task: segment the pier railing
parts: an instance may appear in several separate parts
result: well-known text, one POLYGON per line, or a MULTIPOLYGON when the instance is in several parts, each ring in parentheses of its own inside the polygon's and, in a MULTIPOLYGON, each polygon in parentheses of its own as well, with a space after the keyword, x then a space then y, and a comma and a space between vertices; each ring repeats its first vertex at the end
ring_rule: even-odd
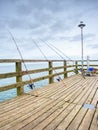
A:
MULTIPOLYGON (((22 61, 24 60, 14 59, 11 60, 7 59, 2 60, 4 59, 0 60, 0 67, 10 63, 10 64, 13 63, 14 65, 15 71, 11 72, 0 73, 0 80, 8 78, 10 78, 14 77, 16 79, 15 83, 10 84, 2 86, 1 84, 0 87, 0 92, 9 90, 15 88, 16 88, 17 94, 18 95, 20 95, 24 93, 24 85, 26 85, 32 82, 37 82, 43 80, 48 79, 49 83, 49 84, 54 82, 54 77, 62 75, 64 79, 65 78, 66 78, 70 75, 75 74, 79 74, 77 73, 79 72, 74 70, 79 70, 80 67, 81 69, 81 61, 77 60, 79 61, 74 61, 58 60, 26 60, 22 61), (27 63, 25 64, 31 63, 29 64, 35 63, 39 65, 39 68, 28 69, 28 71, 24 69, 23 68, 23 62, 27 63), (35 74, 39 74, 39 76, 35 78, 32 77, 32 79, 24 80, 23 81, 23 76, 27 76, 28 74, 30 75, 35 74), (40 64, 42 64, 43 63, 47 63, 47 66, 43 65, 45 64, 41 65, 44 66, 40 68, 40 64), (46 75, 40 75, 40 73, 44 73, 42 72, 46 72, 46 75), (54 64, 55 62, 56 66, 54 64)), ((96 60, 92 60, 94 61, 90 61, 94 63, 90 66, 92 66, 97 68, 98 66, 98 61, 96 60), (94 64, 95 63, 97 64, 94 64)), ((84 66, 86 70, 87 67, 86 60, 84 66)))

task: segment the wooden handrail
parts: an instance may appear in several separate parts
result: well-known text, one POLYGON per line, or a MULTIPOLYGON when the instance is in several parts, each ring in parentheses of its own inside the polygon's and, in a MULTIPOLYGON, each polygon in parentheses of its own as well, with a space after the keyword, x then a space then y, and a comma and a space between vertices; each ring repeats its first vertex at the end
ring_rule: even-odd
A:
MULTIPOLYGON (((43 72, 48 72, 47 75, 39 76, 41 77, 34 78, 33 77, 32 82, 35 82, 46 79, 49 79, 49 83, 53 83, 54 79, 52 79, 56 76, 60 75, 64 75, 64 78, 66 78, 68 73, 73 72, 77 74, 79 72, 75 72, 74 69, 80 70, 79 69, 78 67, 81 67, 81 64, 79 64, 80 60, 74 61, 76 60, 69 61, 71 60, 64 61, 66 60, 31 60, 25 59, 24 62, 31 63, 40 63, 40 62, 44 63, 44 62, 48 63, 48 67, 43 66, 45 67, 41 68, 27 71, 29 72, 22 70, 22 66, 23 60, 19 59, 0 59, 0 64, 5 63, 3 64, 15 63, 16 65, 16 72, 1 73, 0 75, 0 79, 3 79, 7 78, 16 77, 16 83, 10 84, 11 85, 1 86, 0 88, 0 92, 15 88, 17 88, 17 95, 20 95, 24 93, 23 90, 23 86, 29 84, 31 82, 30 80, 24 81, 22 80, 22 76, 30 74, 35 74, 43 72), (63 65, 57 66, 53 66, 54 61, 55 62, 63 63, 63 65), (75 63, 71 65, 67 65, 67 62, 72 62, 70 63, 74 62, 75 63), (53 71, 55 71, 60 70, 61 68, 61 71, 56 73, 53 73, 53 71)), ((98 65, 97 64, 93 65, 93 64, 90 66, 98 67, 98 65)), ((98 60, 89 60, 93 62, 98 62, 98 60)), ((84 64, 84 68, 85 67, 88 65, 84 64)), ((84 60, 85 62, 87 61, 85 60, 84 60)))
POLYGON ((63 62, 65 60, 39 60, 41 59, 37 60, 25 59, 24 60, 18 59, 0 59, 0 63, 11 63, 15 62, 13 63, 18 62, 24 62, 22 61, 27 62, 50 62, 48 61, 53 62, 63 62))

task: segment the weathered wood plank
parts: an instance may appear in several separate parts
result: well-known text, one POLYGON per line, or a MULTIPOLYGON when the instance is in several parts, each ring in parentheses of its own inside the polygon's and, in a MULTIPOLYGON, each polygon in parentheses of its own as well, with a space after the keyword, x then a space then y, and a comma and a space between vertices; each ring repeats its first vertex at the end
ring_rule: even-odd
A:
MULTIPOLYGON (((31 124, 32 128, 33 127, 34 127, 33 122, 31 124), (32 126, 32 125, 33 125, 33 126, 32 126)), ((39 120, 42 120, 42 116, 41 119, 39 120)), ((25 128, 27 129, 26 125, 25 128)), ((66 101, 65 99, 64 102, 66 101)), ((62 100, 63 100, 63 99, 62 98, 62 100)), ((54 116, 53 115, 53 117, 54 117, 54 116)), ((27 121, 26 120, 26 122, 27 122, 27 121)), ((34 122, 34 124, 35 124, 35 123, 34 122)), ((29 125, 29 127, 30 127, 30 126, 29 125)))
MULTIPOLYGON (((62 97, 61 95, 59 96, 62 97)), ((64 95, 66 96, 65 94, 64 95)), ((63 94, 61 93, 61 94, 63 94)), ((37 114, 38 115, 38 113, 37 114)), ((65 87, 64 87, 65 88, 65 87)), ((65 92, 66 92, 66 91, 65 92)), ((58 98, 59 98, 59 97, 58 98)), ((34 117, 35 117, 35 116, 34 117)))
POLYGON ((91 123, 94 116, 94 112, 95 112, 96 106, 98 99, 98 91, 95 91, 95 94, 93 99, 92 100, 91 105, 92 103, 95 107, 94 109, 88 109, 88 110, 79 128, 79 130, 85 130, 90 129, 91 123))
MULTIPOLYGON (((51 93, 53 96, 53 91, 56 91, 54 90, 59 91, 59 88, 63 90, 62 87, 66 85, 64 84, 68 85, 66 87, 66 89, 69 88, 74 84, 80 81, 81 79, 75 77, 77 76, 71 76, 73 77, 70 77, 67 79, 66 80, 65 82, 64 80, 65 84, 61 83, 63 82, 58 82, 51 85, 51 83, 48 87, 48 85, 38 90, 38 93, 41 94, 39 95, 44 97, 45 94, 46 98, 48 95, 48 97, 52 95, 50 95, 51 93), (50 92, 49 94, 47 92, 50 92), (52 93, 51 92, 52 91, 52 93)), ((6 103, 6 105, 10 104, 8 105, 12 104, 12 101, 14 101, 14 103, 17 102, 17 99, 19 102, 20 98, 16 97, 18 98, 15 98, 11 99, 6 102, 6 101, 1 103, 3 104, 0 106, 1 110, 4 103, 4 106, 6 103)), ((33 93, 33 91, 29 93, 32 95, 33 93)), ((23 97, 24 99, 24 96, 20 96, 23 97)), ((56 93, 58 93, 57 91, 56 93)))
POLYGON ((98 130, 98 108, 97 108, 94 115, 91 125, 90 130, 98 130))
POLYGON ((0 103, 0 130, 28 130, 56 130, 66 130, 86 130, 88 129, 93 130, 97 130, 97 128, 95 125, 96 113, 97 109, 96 108, 93 110, 89 110, 83 107, 83 104, 88 103, 95 104, 95 106, 98 99, 98 95, 97 91, 98 83, 97 77, 86 77, 86 79, 83 79, 82 76, 77 75, 66 79, 66 80, 48 85, 44 88, 38 89, 39 94, 40 92, 40 97, 35 97, 31 95, 33 95, 33 91, 29 93, 30 95, 26 94, 13 99, 7 101, 3 103, 0 103))
MULTIPOLYGON (((68 130, 76 130, 80 127, 78 126, 81 126, 81 121, 82 123, 83 117, 84 119, 86 114, 88 110, 89 109, 84 109, 86 108, 82 107, 78 114, 77 114, 75 118, 71 123, 67 129, 68 130)), ((89 104, 90 103, 91 103, 96 91, 96 85, 95 85, 93 90, 91 94, 90 92, 90 94, 86 101, 84 102, 89 104)), ((91 120, 92 120, 91 116, 90 119, 91 120)), ((87 120, 85 123, 88 122, 87 120)), ((88 118, 88 120, 89 120, 89 119, 88 118)), ((87 127, 86 128, 87 130, 87 127)))
MULTIPOLYGON (((64 105, 59 108, 61 109, 57 109, 54 113, 47 117, 47 119, 40 123, 34 128, 33 129, 33 130, 37 130, 41 128, 42 129, 43 129, 52 121, 56 118, 57 118, 58 115, 61 114, 62 111, 65 110, 67 106, 65 105, 69 103, 65 103, 64 105)), ((75 104, 71 104, 70 107, 71 108, 67 108, 69 111, 71 111, 68 109, 73 109, 74 105, 75 104)), ((67 111, 66 111, 67 114, 69 112, 67 111)), ((65 112, 64 112, 64 113, 65 113, 65 112)))
MULTIPOLYGON (((24 62, 50 62, 48 61, 57 62, 63 62, 65 60, 39 60, 41 59, 37 60, 25 59, 24 58, 24 62)), ((23 60, 19 59, 0 59, 0 63, 8 63, 15 62, 13 63, 18 62, 23 62, 23 60)))
MULTIPOLYGON (((70 114, 72 110, 76 109, 76 105, 74 104, 68 103, 70 104, 69 108, 68 106, 64 111, 61 112, 63 113, 61 113, 51 122, 46 126, 45 126, 44 130, 51 130, 49 129, 53 130, 57 128, 56 127, 60 124, 61 121, 62 123, 62 119, 63 121, 66 117, 68 120, 67 116, 69 115, 69 112, 70 114), (72 109, 71 109, 71 104, 73 106, 72 109)), ((80 106, 79 105, 79 107, 80 107, 80 106)), ((75 115, 75 112, 74 113, 75 115)))
POLYGON ((67 130, 78 130, 78 128, 81 124, 81 122, 85 115, 87 111, 85 108, 81 108, 80 110, 73 120, 68 127, 67 130))
MULTIPOLYGON (((19 82, 14 84, 1 87, 0 88, 0 92, 4 91, 15 88, 25 85, 31 83, 31 80, 27 80, 29 81, 25 81, 19 82)), ((67 72, 60 72, 55 74, 39 77, 39 78, 32 79, 32 82, 36 82, 42 80, 48 79, 52 77, 53 77, 64 74, 65 73, 67 72)))
POLYGON ((8 73, 0 74, 0 79, 13 77, 17 76, 21 76, 29 74, 40 73, 41 72, 45 72, 49 70, 48 68, 43 68, 45 69, 40 69, 32 70, 28 70, 28 73, 27 71, 15 72, 8 73))
MULTIPOLYGON (((82 104, 80 102, 84 95, 87 93, 88 89, 90 86, 88 85, 86 89, 83 89, 82 93, 77 97, 75 101, 72 102, 76 104, 76 106, 82 106, 78 109, 81 110, 79 109, 83 106, 82 105, 84 102, 82 103, 82 104)), ((57 128, 57 129, 62 130, 68 129, 67 128, 72 120, 73 120, 74 117, 75 119, 75 114, 72 119, 71 117, 71 119, 67 121, 68 117, 63 120, 59 125, 57 128)), ((87 99, 83 100, 85 101, 87 99)), ((89 90, 89 92, 88 95, 90 92, 89 90)), ((94 82, 93 80, 92 82, 94 82)), ((83 85, 82 86, 83 88, 83 85)), ((78 111, 77 110, 77 112, 78 112, 78 111)), ((74 111, 74 113, 75 113, 75 112, 74 111)))

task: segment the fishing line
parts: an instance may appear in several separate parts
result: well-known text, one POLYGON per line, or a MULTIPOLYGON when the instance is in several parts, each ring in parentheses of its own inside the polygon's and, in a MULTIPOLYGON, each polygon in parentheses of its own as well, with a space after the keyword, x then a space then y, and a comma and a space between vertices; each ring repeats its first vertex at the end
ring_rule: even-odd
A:
POLYGON ((46 44, 49 44, 57 50, 64 56, 68 58, 68 59, 74 63, 76 61, 74 61, 69 57, 66 55, 65 54, 64 52, 63 52, 55 46, 53 45, 49 42, 46 44))
MULTIPOLYGON (((53 51, 58 55, 59 55, 59 57, 63 59, 65 61, 66 61, 64 57, 60 54, 61 51, 57 48, 51 44, 44 41, 45 40, 39 39, 53 51), (49 46, 49 44, 50 44, 50 45, 49 46), (54 48, 55 48, 55 49, 54 50, 54 48), (59 52, 58 53, 58 51, 59 51, 59 52)), ((70 60, 71 61, 74 63, 73 59, 72 61, 71 58, 70 59, 67 55, 66 58, 67 56, 70 60)), ((63 52, 62 54, 65 56, 65 54, 63 52)), ((74 65, 74 64, 73 63, 73 65, 74 65)), ((75 70, 75 69, 74 68, 74 70, 75 70)))
MULTIPOLYGON (((47 61, 49 61, 46 56, 40 48, 37 43, 38 42, 35 42, 34 38, 33 40, 32 38, 33 42, 40 51, 41 53, 47 61)), ((61 81, 63 79, 59 76, 58 75, 57 81, 61 81)), ((53 71, 57 74, 56 70, 53 71)), ((63 81, 64 85, 66 84, 64 83, 63 81)))
POLYGON ((64 56, 67 57, 70 61, 75 62, 73 60, 71 60, 72 59, 65 55, 62 51, 50 43, 49 43, 41 39, 39 39, 50 48, 64 60, 66 59, 60 53, 62 53, 64 56), (54 48, 56 48, 54 49, 54 48), (55 50, 55 49, 57 49, 55 50), (51 46, 50 45, 51 45, 51 46), (57 51, 56 51, 57 50, 57 51))
POLYGON ((33 88, 36 94, 35 96, 38 97, 39 96, 37 90, 36 91, 34 83, 32 83, 32 79, 29 73, 28 74, 28 70, 23 58, 22 54, 20 50, 14 37, 10 31, 8 30, 7 30, 9 33, 15 45, 20 56, 26 70, 26 72, 29 78, 31 83, 28 85, 32 90, 33 88))
MULTIPOLYGON (((48 43, 41 39, 40 40, 46 45, 50 48, 64 60, 65 60, 64 57, 61 56, 63 55, 68 58, 69 60, 73 62, 73 65, 74 65, 74 61, 62 52, 61 50, 54 46, 54 45, 52 45, 52 44, 48 43), (54 48, 56 48, 54 49, 54 48), (55 49, 57 49, 55 50, 55 49), (60 53, 62 53, 60 54, 60 53), (63 54, 61 55, 61 54, 63 54), (51 45, 51 46, 50 45, 51 45), (57 51, 56 51, 57 50, 57 51), (58 51, 59 51, 59 52, 58 51)), ((83 78, 85 79, 85 77, 84 74, 82 74, 83 78)), ((75 71, 76 69, 74 69, 75 71)))
MULTIPOLYGON (((70 58, 64 54, 61 50, 51 44, 44 41, 45 40, 39 39, 52 50, 58 55, 65 61, 66 61, 64 57, 62 56, 63 55, 68 58, 68 60, 69 58, 71 62, 72 61, 74 66, 74 61, 72 60, 71 59, 72 58, 70 58), (61 54, 59 53, 62 53, 62 55, 61 54), (54 50, 54 48, 55 48, 55 49, 54 50)), ((75 69, 74 68, 74 70, 75 70, 75 69)))
POLYGON ((45 40, 40 39, 41 41, 45 43, 48 47, 56 53, 61 59, 65 60, 63 56, 62 58, 62 55, 57 52, 57 51, 44 41, 45 40))

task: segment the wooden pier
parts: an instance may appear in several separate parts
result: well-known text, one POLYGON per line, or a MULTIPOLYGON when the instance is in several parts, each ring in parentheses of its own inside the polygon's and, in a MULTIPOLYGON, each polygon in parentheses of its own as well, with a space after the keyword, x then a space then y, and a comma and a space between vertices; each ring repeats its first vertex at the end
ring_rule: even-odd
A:
POLYGON ((48 85, 45 87, 38 89, 39 97, 35 97, 33 91, 29 93, 18 96, 17 97, 0 103, 0 130, 98 130, 98 77, 96 76, 86 77, 85 79, 80 75, 76 75, 65 79, 64 80, 57 83, 53 83, 48 85))

